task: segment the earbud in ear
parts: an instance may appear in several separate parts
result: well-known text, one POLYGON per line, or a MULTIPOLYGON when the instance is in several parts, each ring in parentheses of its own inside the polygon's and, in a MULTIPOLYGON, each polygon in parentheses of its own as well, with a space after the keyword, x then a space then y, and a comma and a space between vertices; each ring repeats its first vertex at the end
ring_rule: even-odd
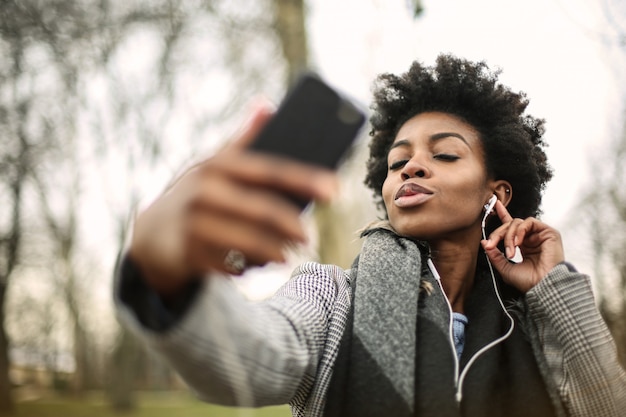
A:
POLYGON ((485 213, 483 217, 481 226, 483 231, 483 237, 485 234, 485 230, 484 232, 486 220, 490 213, 492 212, 493 208, 498 200, 497 201, 497 197, 494 193, 490 199, 487 204, 484 205, 485 213))
POLYGON ((484 207, 485 209, 485 214, 486 216, 490 214, 492 211, 497 201, 497 197, 494 193, 490 199, 487 204, 486 203, 484 207))

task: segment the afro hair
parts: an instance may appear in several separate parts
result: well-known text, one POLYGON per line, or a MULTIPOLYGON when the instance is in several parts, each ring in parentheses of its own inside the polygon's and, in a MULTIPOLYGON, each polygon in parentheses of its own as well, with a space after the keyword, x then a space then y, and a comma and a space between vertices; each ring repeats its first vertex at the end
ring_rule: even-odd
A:
POLYGON ((444 112, 460 118, 474 127, 479 133, 483 146, 487 173, 490 178, 508 181, 515 192, 507 208, 512 216, 523 218, 539 215, 542 194, 546 184, 553 176, 544 151, 544 120, 524 114, 528 103, 525 93, 516 93, 498 82, 499 71, 491 71, 484 62, 472 62, 444 53, 437 58, 435 66, 429 67, 415 61, 406 73, 399 75, 387 73, 379 75, 374 82, 372 108, 369 154, 365 184, 373 190, 377 203, 382 204, 382 186, 388 172, 387 155, 398 131, 405 122, 417 114, 432 111, 444 112))

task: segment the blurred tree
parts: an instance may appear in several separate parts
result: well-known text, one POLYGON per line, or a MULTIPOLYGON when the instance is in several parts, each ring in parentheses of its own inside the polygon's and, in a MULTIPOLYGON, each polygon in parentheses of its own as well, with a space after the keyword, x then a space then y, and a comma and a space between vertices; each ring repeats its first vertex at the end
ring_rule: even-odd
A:
POLYGON ((606 48, 608 58, 613 59, 617 83, 623 96, 623 109, 621 115, 621 125, 616 126, 616 135, 602 148, 600 158, 592 161, 593 183, 582 192, 580 201, 572 221, 577 232, 583 231, 588 237, 588 245, 581 245, 590 254, 597 288, 599 307, 616 341, 621 362, 626 366, 626 256, 626 183, 624 179, 626 175, 626 81, 623 70, 626 59, 626 10, 624 2, 614 1, 602 2, 606 23, 600 32, 595 34, 606 48))
POLYGON ((419 17, 423 14, 424 10, 423 4, 422 0, 409 0, 410 5, 413 15, 414 19, 419 17))
POLYGON ((620 359, 626 367, 626 259, 624 255, 626 251, 626 184, 623 180, 626 176, 626 124, 620 137, 609 146, 610 159, 602 158, 602 162, 594 164, 594 187, 584 195, 577 218, 585 228, 590 238, 590 248, 593 259, 593 270, 598 291, 600 309, 617 343, 620 359))
MULTIPOLYGON (((136 1, 133 13, 122 19, 112 6, 107 15, 110 22, 104 27, 116 27, 118 23, 131 21, 134 16, 155 15, 153 19, 141 18, 124 37, 115 32, 118 48, 107 48, 107 65, 93 75, 98 85, 98 102, 93 106, 115 111, 90 114, 90 132, 96 139, 94 146, 101 172, 100 176, 105 201, 117 232, 118 247, 122 248, 127 238, 126 233, 136 207, 150 195, 149 184, 152 176, 174 176, 178 167, 198 158, 219 144, 229 123, 242 112, 246 100, 258 91, 283 90, 282 82, 283 68, 267 3, 248 0, 236 2, 136 1), (177 167, 168 172, 169 167, 177 167)), ((140 377, 136 368, 137 361, 119 362, 123 358, 138 358, 141 347, 135 343, 126 329, 120 328, 112 359, 114 363, 109 368, 109 395, 114 408, 122 410, 134 407, 133 388, 140 377)), ((165 369, 147 372, 157 379, 169 373, 165 369)), ((160 385, 159 381, 152 381, 151 386, 160 385)))
MULTIPOLYGON (((208 128, 231 119, 240 112, 244 100, 258 90, 272 91, 271 79, 280 78, 282 66, 273 48, 271 20, 265 17, 267 6, 260 2, 242 0, 236 5, 226 1, 198 2, 166 0, 160 1, 55 0, 46 2, 27 0, 23 1, 4 1, 0 10, 0 52, 4 58, 0 64, 0 184, 6 209, 0 215, 0 413, 12 409, 9 377, 9 344, 4 325, 5 299, 10 278, 34 255, 34 242, 25 240, 24 217, 40 217, 38 234, 46 234, 52 255, 46 259, 58 282, 74 326, 73 339, 79 384, 83 386, 90 361, 82 307, 90 300, 84 289, 88 277, 76 268, 78 242, 94 232, 93 224, 86 229, 84 207, 89 193, 104 194, 111 191, 105 185, 116 184, 107 201, 115 222, 126 225, 129 217, 128 208, 136 205, 151 165, 166 153, 183 148, 172 165, 180 166, 181 159, 190 158, 197 149, 188 138, 203 139, 208 128), (172 131, 182 117, 194 130, 187 135, 172 131), (210 106, 189 105, 191 100, 212 102, 210 106), (196 90, 200 85, 211 97, 199 97, 196 90), (102 183, 85 183, 101 175, 102 183), (200 80, 213 77, 208 88, 200 80), (140 69, 142 60, 154 65, 140 69), (279 77, 266 77, 273 72, 279 77)), ((133 343, 121 343, 122 349, 132 349, 133 343)))
POLYGON ((40 68, 36 67, 39 52, 36 48, 30 49, 40 34, 30 16, 14 2, 4 2, 0 11, 0 52, 4 58, 0 63, 0 139, 2 143, 0 150, 0 185, 7 210, 2 212, 0 239, 2 252, 0 259, 2 267, 0 274, 0 414, 8 413, 12 410, 11 383, 9 376, 9 342, 6 330, 6 297, 9 284, 23 259, 24 223, 26 207, 25 194, 31 174, 49 146, 48 138, 43 133, 45 123, 35 123, 40 110, 38 77, 40 68))
MULTIPOLYGON (((26 384, 31 379, 35 379, 34 375, 37 369, 43 368, 53 379, 60 379, 60 363, 63 351, 60 341, 59 322, 64 320, 57 313, 60 307, 58 301, 53 299, 46 299, 42 300, 30 293, 24 293, 17 297, 19 301, 13 309, 15 314, 19 314, 23 316, 19 327, 20 331, 13 332, 12 345, 14 352, 12 364, 22 367, 27 375, 12 382, 17 385, 26 384), (36 363, 38 367, 28 366, 36 363)), ((9 332, 11 328, 14 323, 8 323, 9 332)), ((15 294, 9 301, 14 300, 15 294)))
MULTIPOLYGON (((65 185, 62 181, 49 181, 54 177, 54 173, 47 173, 48 179, 45 183, 38 173, 34 172, 34 181, 40 197, 39 205, 46 225, 51 244, 51 253, 48 257, 48 264, 56 290, 71 320, 73 347, 75 367, 72 387, 75 393, 80 393, 86 389, 96 386, 96 377, 89 364, 97 362, 90 356, 93 351, 90 346, 90 339, 85 322, 86 318, 84 312, 90 300, 90 295, 85 285, 89 279, 88 275, 78 270, 78 245, 79 239, 78 221, 79 199, 80 195, 78 182, 80 177, 76 170, 78 166, 75 162, 70 164, 63 172, 68 175, 70 181, 68 190, 58 189, 65 185), (66 206, 59 210, 54 210, 51 205, 50 199, 59 195, 63 196, 66 206), (52 193, 49 188, 52 182, 57 189, 52 193)), ((72 145, 64 148, 71 152, 76 151, 72 145)), ((71 161, 68 157, 64 162, 71 161)))
POLYGON ((134 394, 135 388, 135 381, 137 377, 137 361, 140 357, 141 348, 133 336, 126 330, 121 330, 113 355, 110 361, 109 376, 111 379, 107 388, 113 409, 120 412, 124 412, 132 409, 136 407, 136 400, 134 394))
POLYGON ((626 259, 624 255, 626 251, 626 184, 624 180, 626 176, 626 122, 620 136, 609 145, 608 151, 603 154, 610 154, 610 158, 603 157, 601 162, 594 163, 594 186, 585 194, 581 204, 580 220, 585 227, 590 237, 594 273, 598 287, 600 309, 616 340, 621 362, 626 366, 626 259))
POLYGON ((284 59, 287 67, 287 75, 286 86, 289 86, 301 72, 309 67, 309 54, 308 39, 306 27, 306 12, 304 0, 272 0, 274 8, 274 26, 276 30, 284 59))

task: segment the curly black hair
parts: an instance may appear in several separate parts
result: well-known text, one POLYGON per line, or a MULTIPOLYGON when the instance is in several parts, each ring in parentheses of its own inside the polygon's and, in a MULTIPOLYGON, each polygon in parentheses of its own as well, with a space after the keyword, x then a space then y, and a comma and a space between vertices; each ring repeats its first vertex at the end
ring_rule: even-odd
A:
POLYGON ((371 127, 370 155, 367 164, 366 185, 373 190, 377 203, 382 204, 382 186, 387 174, 387 154, 400 127, 412 117, 422 112, 437 111, 455 115, 471 125, 478 131, 483 144, 487 173, 490 178, 509 181, 514 191, 508 210, 512 216, 523 218, 539 215, 542 193, 552 174, 544 149, 544 120, 524 114, 528 104, 525 92, 516 93, 498 82, 500 71, 491 71, 484 62, 471 62, 446 53, 438 56, 435 66, 429 67, 415 61, 406 73, 399 75, 387 73, 379 75, 374 82, 371 127))

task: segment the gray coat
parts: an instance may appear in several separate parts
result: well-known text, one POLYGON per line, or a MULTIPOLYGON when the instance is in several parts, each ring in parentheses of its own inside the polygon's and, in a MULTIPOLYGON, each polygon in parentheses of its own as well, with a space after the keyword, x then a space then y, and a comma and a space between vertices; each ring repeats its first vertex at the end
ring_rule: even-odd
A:
MULTIPOLYGON (((249 302, 237 289, 228 277, 213 276, 206 280, 190 305, 172 327, 164 331, 153 331, 140 324, 136 317, 136 307, 120 301, 120 282, 128 278, 121 274, 116 277, 115 295, 117 310, 121 320, 139 335, 148 345, 166 358, 201 399, 218 404, 240 406, 261 406, 290 403, 294 416, 318 417, 322 415, 328 388, 351 303, 350 271, 334 266, 311 262, 302 264, 294 271, 290 280, 272 297, 261 302, 249 302)), ((537 359, 548 365, 553 384, 569 416, 582 417, 622 416, 626 407, 626 374, 618 363, 614 342, 596 306, 589 277, 569 270, 566 265, 558 265, 525 296, 529 316, 536 327, 543 357, 537 359)), ((420 272, 419 256, 404 253, 399 260, 377 243, 368 245, 367 239, 359 262, 369 262, 383 274, 403 273, 402 268, 420 272)), ((398 379, 410 385, 400 388, 411 393, 411 382, 399 374, 412 371, 410 354, 403 358, 398 352, 410 352, 415 349, 411 337, 389 340, 394 346, 385 346, 400 355, 388 358, 390 372, 398 372, 398 379)), ((418 293, 419 279, 415 290, 401 291, 410 303, 418 293)), ((398 321, 393 318, 384 318, 391 323, 398 321)))

